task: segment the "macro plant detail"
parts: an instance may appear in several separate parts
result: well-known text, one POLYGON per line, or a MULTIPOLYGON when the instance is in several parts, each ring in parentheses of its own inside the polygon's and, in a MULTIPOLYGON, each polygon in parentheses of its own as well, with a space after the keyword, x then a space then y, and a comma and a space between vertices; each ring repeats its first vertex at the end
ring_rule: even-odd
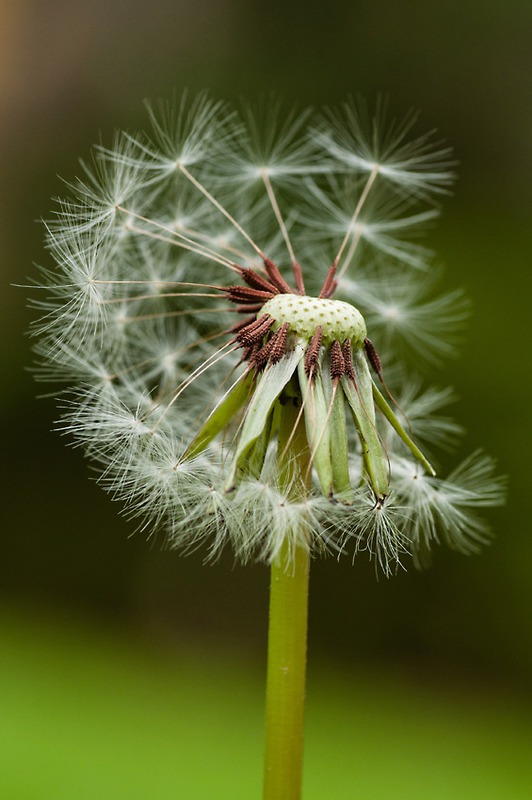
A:
MULTIPOLYGON (((232 472, 234 476, 244 456, 253 446, 257 473, 263 469, 265 453, 262 443, 254 444, 265 429, 272 406, 292 380, 298 380, 291 400, 299 402, 304 417, 311 461, 315 468, 324 496, 349 503, 352 490, 349 471, 345 426, 345 404, 350 407, 359 437, 363 464, 377 505, 384 504, 389 490, 385 453, 376 431, 374 398, 403 441, 424 467, 433 475, 433 469, 405 432, 397 418, 371 379, 362 350, 378 376, 382 380, 380 359, 371 340, 367 338, 364 320, 356 308, 348 303, 330 299, 336 287, 334 262, 328 272, 318 298, 306 297, 302 273, 298 265, 294 268, 298 291, 288 285, 273 262, 265 258, 265 268, 269 281, 249 268, 242 270, 242 277, 248 286, 231 286, 227 291, 228 298, 244 313, 252 310, 255 314, 234 326, 236 343, 243 349, 243 358, 253 373, 269 370, 255 390, 254 400, 245 418, 232 472), (264 395, 269 397, 267 409, 258 422, 248 423, 264 395), (282 365, 272 381, 272 367, 282 361, 282 365), (254 434, 247 435, 249 427, 254 434)), ((201 429, 197 437, 205 444, 201 429)), ((210 424, 210 435, 217 429, 210 424)), ((241 398, 241 388, 235 388, 241 398)), ((193 453, 199 449, 192 444, 193 453)))
POLYGON ((337 111, 286 113, 275 102, 242 114, 221 103, 202 97, 149 107, 151 134, 117 134, 112 148, 100 146, 47 225, 47 244, 54 266, 42 270, 46 298, 35 301, 44 314, 36 324, 39 379, 65 381, 61 425, 101 467, 100 483, 149 529, 164 530, 169 547, 191 550, 205 543, 210 558, 229 543, 240 560, 256 558, 272 565, 264 798, 296 798, 300 794, 308 560, 313 553, 367 551, 386 575, 410 557, 424 565, 434 544, 442 542, 464 553, 476 552, 489 533, 477 510, 503 502, 503 487, 488 456, 476 452, 444 480, 434 470, 436 448, 454 445, 461 428, 438 411, 453 397, 448 389, 422 389, 422 366, 453 354, 456 333, 468 312, 462 292, 434 293, 438 273, 430 252, 416 241, 421 229, 438 215, 435 199, 448 190, 452 180, 451 152, 428 134, 407 140, 416 119, 388 123, 383 105, 373 114, 350 102, 337 111))

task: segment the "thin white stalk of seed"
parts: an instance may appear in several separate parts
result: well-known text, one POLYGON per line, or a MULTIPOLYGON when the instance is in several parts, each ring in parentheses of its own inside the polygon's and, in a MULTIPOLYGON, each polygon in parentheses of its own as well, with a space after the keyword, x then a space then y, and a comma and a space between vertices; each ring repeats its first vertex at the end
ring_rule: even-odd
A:
MULTIPOLYGON (((239 345, 233 347, 228 351, 225 349, 233 343, 229 342, 224 345, 205 361, 195 370, 191 374, 176 390, 171 400, 167 405, 153 429, 156 430, 173 405, 181 395, 193 382, 221 360, 229 355, 239 349, 239 345)), ((152 408, 142 420, 143 421, 156 410, 152 408)))
MULTIPOLYGON (((169 356, 177 358, 187 352, 226 333, 226 329, 225 328, 207 337, 201 337, 197 339, 185 346, 165 354, 165 356, 169 356)), ((131 372, 157 362, 161 358, 160 354, 133 364, 125 369, 118 371, 108 376, 108 380, 112 380, 123 377, 125 375, 131 372)))
POLYGON ((228 260, 218 254, 212 255, 206 248, 202 248, 195 243, 195 246, 189 245, 185 242, 161 235, 153 233, 145 229, 132 225, 126 224, 126 229, 130 231, 147 237, 159 241, 190 251, 214 262, 222 265, 234 272, 241 274, 241 269, 228 260))
MULTIPOLYGON (((99 301, 100 305, 116 304, 133 302, 143 300, 148 300, 179 297, 200 297, 221 298, 221 294, 209 293, 187 292, 169 292, 165 293, 152 293, 144 295, 129 296, 125 297, 108 299, 99 301)), ((224 287, 219 287, 222 292, 224 287)))
POLYGON ((261 258, 265 258, 266 257, 264 253, 251 237, 231 215, 213 196, 187 169, 183 164, 179 163, 178 168, 187 179, 218 209, 249 243, 261 258))
POLYGON ((363 231, 359 228, 355 233, 352 240, 347 253, 344 260, 342 268, 336 279, 339 280, 345 273, 349 267, 358 247, 363 235, 363 231))
MULTIPOLYGON (((339 250, 333 263, 339 264, 343 252, 352 233, 352 229, 356 222, 369 193, 380 170, 380 166, 375 163, 361 194, 354 212, 339 250)), ((345 263, 337 276, 337 279, 341 278, 347 267, 345 263)))
POLYGON ((228 308, 204 308, 198 309, 194 308, 185 310, 175 311, 160 312, 129 317, 125 317, 122 321, 122 324, 128 324, 132 322, 140 322, 150 320, 176 317, 180 316, 203 314, 215 314, 235 312, 235 307, 230 307, 228 308))
MULTIPOLYGON (((223 466, 226 466, 228 458, 232 455, 232 451, 236 446, 237 439, 244 424, 246 415, 242 414, 237 427, 232 436, 228 446, 227 446, 225 455, 223 461, 223 466)), ((232 391, 239 382, 247 377, 250 370, 248 367, 234 383, 229 391, 232 391)), ((254 386, 252 382, 248 390, 248 395, 243 407, 245 407, 251 397, 254 386)), ((227 426, 223 431, 223 440, 224 442, 229 432, 227 426)))
MULTIPOLYGON (((194 237, 195 239, 202 240, 227 252, 241 259, 246 260, 249 258, 249 254, 230 244, 219 241, 216 237, 201 233, 190 228, 184 225, 175 224, 174 230, 176 228, 181 231, 194 237)), ((216 252, 214 249, 212 252, 216 252)))
POLYGON ((261 176, 264 183, 269 200, 278 223, 279 227, 287 248, 292 264, 296 263, 296 258, 294 252, 283 217, 280 210, 271 182, 266 169, 261 169, 261 176))
MULTIPOLYGON (((193 251, 224 264, 234 271, 239 271, 238 266, 218 252, 209 247, 199 244, 193 239, 180 233, 170 226, 165 225, 152 219, 131 211, 126 208, 118 205, 117 208, 134 218, 147 223, 168 233, 182 241, 170 242, 182 247, 186 244, 199 248, 193 251)), ((147 234, 146 230, 126 224, 126 229, 147 234)), ((197 233, 197 235, 202 238, 207 238, 197 233)), ((194 235, 196 235, 194 231, 189 231, 194 235)), ((188 247, 184 249, 192 249, 192 247, 188 247)))

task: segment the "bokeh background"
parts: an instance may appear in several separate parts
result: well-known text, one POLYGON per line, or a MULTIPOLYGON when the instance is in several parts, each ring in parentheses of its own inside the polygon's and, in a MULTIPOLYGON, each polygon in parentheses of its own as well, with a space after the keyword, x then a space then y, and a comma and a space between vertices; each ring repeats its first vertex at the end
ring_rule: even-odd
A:
POLYGON ((532 172, 532 6, 528 0, 372 0, 291 3, 287 0, 47 0, 6 0, 0 3, 0 254, 0 341, 3 384, 0 419, 3 462, 0 582, 0 796, 13 800, 145 800, 241 800, 260 796, 262 713, 268 575, 264 566, 235 567, 229 554, 214 566, 203 566, 201 554, 184 559, 145 542, 91 479, 89 467, 52 429, 56 411, 51 397, 41 399, 28 371, 32 358, 26 331, 31 318, 22 285, 35 274, 31 263, 46 261, 38 219, 49 215, 51 197, 64 191, 59 176, 74 177, 94 141, 110 141, 114 128, 143 126, 143 99, 206 88, 222 98, 253 97, 272 90, 301 105, 335 104, 358 91, 371 100, 384 91, 399 114, 420 108, 423 130, 434 127, 454 146, 460 165, 456 190, 428 241, 446 267, 446 286, 466 286, 474 305, 460 358, 431 377, 440 385, 453 384, 459 397, 453 411, 469 431, 457 459, 480 446, 498 458, 501 472, 510 475, 509 505, 490 514, 497 537, 480 557, 466 558, 441 550, 432 569, 376 581, 373 566, 364 560, 316 561, 311 586, 306 798, 369 798, 521 800, 532 796, 532 542, 530 518, 530 224, 532 172))

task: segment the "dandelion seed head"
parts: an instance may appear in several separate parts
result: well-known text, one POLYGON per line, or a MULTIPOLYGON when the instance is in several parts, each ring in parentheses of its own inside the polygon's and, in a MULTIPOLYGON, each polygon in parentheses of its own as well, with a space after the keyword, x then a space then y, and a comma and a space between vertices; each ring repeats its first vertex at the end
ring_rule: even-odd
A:
POLYGON ((467 313, 467 302, 459 289, 438 296, 431 251, 413 240, 438 215, 432 198, 447 191, 452 179, 450 152, 427 135, 410 137, 414 119, 388 123, 382 104, 372 113, 352 103, 317 115, 287 110, 274 101, 240 112, 203 95, 148 105, 149 131, 116 135, 111 147, 100 145, 46 225, 47 263, 33 304, 41 316, 34 326, 37 379, 62 381, 60 431, 71 436, 100 467, 100 483, 145 530, 164 530, 167 546, 191 552, 202 546, 213 559, 229 544, 239 559, 274 561, 282 550, 306 549, 310 553, 367 552, 385 574, 390 574, 410 556, 423 565, 433 545, 443 542, 462 552, 474 552, 489 536, 477 510, 503 502, 503 488, 488 457, 474 455, 446 479, 434 474, 433 453, 456 442, 461 428, 439 411, 453 397, 447 389, 426 389, 419 376, 426 361, 438 362, 454 352, 456 333, 467 313))

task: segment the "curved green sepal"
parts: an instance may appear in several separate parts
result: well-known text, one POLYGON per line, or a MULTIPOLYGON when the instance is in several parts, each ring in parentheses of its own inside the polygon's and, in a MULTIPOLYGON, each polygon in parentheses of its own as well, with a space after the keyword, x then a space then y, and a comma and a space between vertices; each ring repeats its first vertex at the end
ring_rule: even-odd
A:
POLYGON ((185 452, 184 457, 188 459, 199 455, 207 446, 228 424, 232 418, 244 404, 249 397, 253 379, 253 373, 249 370, 233 387, 226 392, 197 433, 185 452))
POLYGON ((430 463, 420 450, 414 443, 408 435, 377 386, 373 382, 373 396, 377 405, 395 431, 414 456, 422 465, 429 474, 435 476, 436 472, 430 463))
POLYGON ((334 494, 336 498, 348 503, 352 501, 353 495, 348 466, 348 439, 345 408, 345 397, 343 391, 338 388, 334 398, 331 419, 331 453, 333 473, 334 494))
POLYGON ((298 374, 304 408, 304 415, 307 438, 311 453, 312 463, 316 469, 323 493, 328 497, 333 494, 333 474, 330 445, 330 428, 328 416, 328 406, 325 396, 321 375, 321 370, 317 371, 311 382, 306 375, 304 362, 301 361, 298 368, 298 374))
POLYGON ((282 358, 279 362, 267 366, 262 374, 245 415, 234 458, 226 486, 226 491, 231 491, 235 486, 237 473, 266 426, 273 406, 283 389, 293 376, 305 352, 305 342, 298 341, 294 350, 282 358))
POLYGON ((278 423, 277 416, 278 406, 274 405, 267 418, 266 423, 261 433, 250 450, 247 458, 244 464, 240 467, 242 471, 245 469, 246 474, 256 479, 259 479, 264 463, 269 443, 277 428, 278 423))
POLYGON ((349 454, 345 407, 345 396, 342 388, 338 385, 335 393, 333 382, 330 376, 329 364, 325 363, 322 375, 327 407, 329 408, 332 402, 332 409, 330 413, 330 452, 332 468, 332 477, 334 498, 347 503, 352 501, 353 495, 349 472, 348 455, 349 454))
POLYGON ((375 410, 372 391, 373 384, 365 358, 358 350, 353 356, 356 384, 345 376, 341 378, 341 385, 352 412, 361 443, 364 462, 371 485, 377 497, 381 499, 389 493, 389 485, 387 460, 383 445, 378 433, 375 420, 375 410))

